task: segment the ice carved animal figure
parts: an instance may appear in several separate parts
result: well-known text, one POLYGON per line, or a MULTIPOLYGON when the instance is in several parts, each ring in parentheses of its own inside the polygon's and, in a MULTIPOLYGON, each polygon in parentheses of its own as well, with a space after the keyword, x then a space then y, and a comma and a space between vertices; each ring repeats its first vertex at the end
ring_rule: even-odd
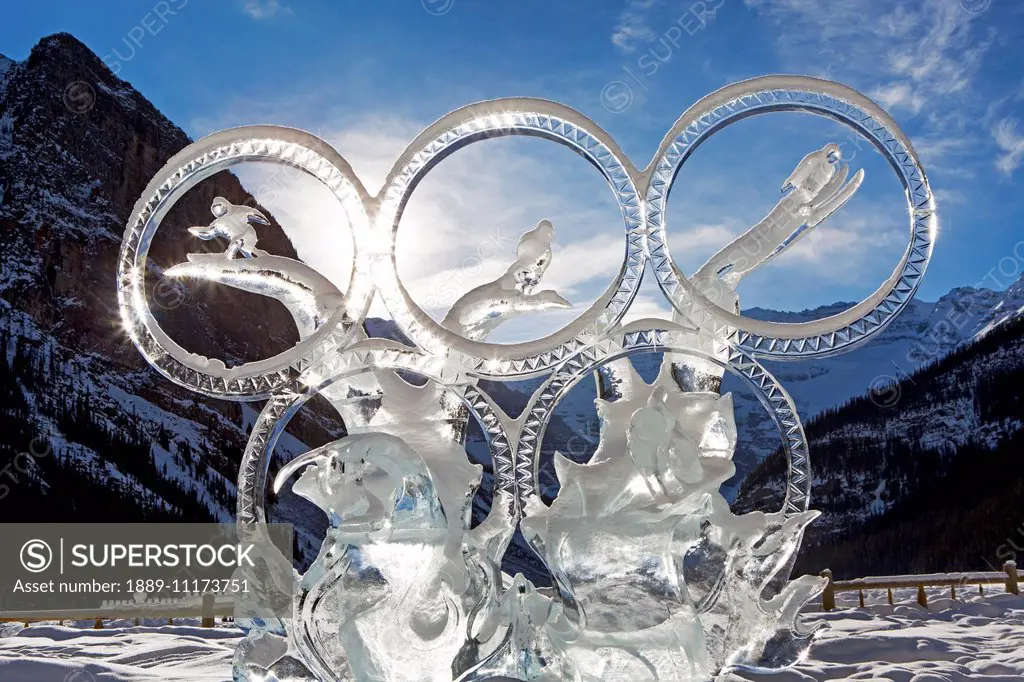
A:
POLYGON ((565 622, 548 622, 556 630, 547 634, 563 656, 570 660, 584 682, 612 679, 646 681, 705 680, 710 674, 704 631, 680 570, 685 553, 700 537, 701 521, 712 512, 712 495, 735 471, 729 456, 735 443, 731 397, 704 393, 681 393, 673 388, 665 370, 652 386, 637 378, 626 395, 613 402, 597 401, 601 430, 601 442, 590 463, 579 465, 557 453, 554 466, 562 488, 549 508, 536 497, 531 498, 521 525, 525 537, 543 558, 558 586, 565 622))
POLYGON ((336 619, 326 632, 306 630, 307 636, 334 635, 344 644, 344 660, 334 660, 339 650, 327 641, 311 648, 329 671, 345 665, 361 670, 359 679, 377 682, 434 679, 451 673, 451 661, 463 645, 465 627, 454 582, 444 577, 466 572, 461 545, 449 542, 449 523, 424 460, 400 438, 376 433, 349 436, 305 454, 282 468, 274 482, 277 491, 294 472, 303 471, 293 490, 325 510, 332 523, 319 557, 303 577, 298 614, 320 621, 326 612, 336 619))
POLYGON ((712 598, 706 597, 702 605, 701 619, 706 632, 709 655, 717 670, 732 666, 777 668, 792 663, 807 646, 810 633, 803 631, 797 621, 799 609, 823 590, 825 581, 819 577, 806 575, 790 581, 789 574, 804 530, 820 514, 816 510, 792 514, 753 512, 739 516, 731 512, 724 498, 718 495, 714 502, 714 511, 708 519, 711 545, 728 551, 726 565, 712 598))
POLYGON ((417 453, 399 438, 382 434, 356 434, 317 448, 287 463, 275 477, 274 490, 277 494, 289 478, 298 471, 303 472, 292 488, 293 492, 313 503, 327 515, 332 527, 369 532, 400 530, 404 528, 444 528, 447 522, 430 473, 417 453))

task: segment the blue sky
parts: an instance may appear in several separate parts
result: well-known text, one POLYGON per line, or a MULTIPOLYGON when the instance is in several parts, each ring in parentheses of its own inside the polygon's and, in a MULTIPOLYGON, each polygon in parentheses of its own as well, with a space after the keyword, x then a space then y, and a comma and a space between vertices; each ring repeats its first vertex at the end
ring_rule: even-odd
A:
MULTIPOLYGON (((940 239, 920 296, 933 300, 953 286, 980 284, 1003 289, 1024 270, 1024 70, 1024 5, 1011 0, 973 0, 821 2, 817 0, 671 0, 580 1, 386 0, 375 2, 272 0, 39 2, 4 8, 0 33, 0 53, 21 60, 42 36, 62 30, 75 34, 194 138, 234 125, 268 122, 301 127, 324 136, 347 157, 372 190, 417 131, 451 109, 477 100, 522 94, 559 100, 585 113, 610 132, 638 166, 645 166, 675 119, 695 100, 727 83, 767 73, 801 73, 831 78, 861 90, 883 105, 910 136, 929 174, 940 209, 940 239)), ((548 217, 555 224, 557 249, 545 281, 582 309, 611 282, 622 257, 621 224, 602 178, 581 159, 551 142, 519 138, 476 143, 437 166, 415 192, 400 229, 399 270, 417 300, 440 315, 451 296, 498 275, 510 262, 518 235, 548 217)), ((725 130, 700 149, 681 173, 669 207, 670 242, 678 262, 689 271, 766 214, 778 199, 780 185, 803 155, 848 135, 832 122, 797 114, 750 118, 725 130)), ((906 209, 896 177, 874 152, 845 145, 852 170, 865 169, 865 183, 852 201, 802 244, 745 280, 740 289, 743 305, 796 309, 867 296, 891 271, 906 245, 906 209)), ((284 223, 304 259, 343 280, 348 245, 322 236, 321 225, 342 219, 338 208, 309 180, 254 167, 242 170, 243 179, 284 223)), ((520 338, 559 327, 565 316, 550 315, 509 325, 502 340, 520 338)), ((635 308, 639 315, 667 310, 649 276, 635 308)))

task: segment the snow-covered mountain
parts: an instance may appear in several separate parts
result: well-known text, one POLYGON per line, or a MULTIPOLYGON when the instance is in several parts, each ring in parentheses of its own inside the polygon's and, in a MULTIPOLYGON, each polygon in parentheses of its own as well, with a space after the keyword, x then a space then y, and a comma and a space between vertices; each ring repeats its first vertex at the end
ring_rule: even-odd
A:
MULTIPOLYGON (((60 34, 43 39, 23 62, 0 61, 0 342, 2 353, 0 466, 10 464, 17 478, 1 489, 0 519, 24 519, 24 509, 33 508, 35 520, 190 519, 232 519, 238 461, 255 414, 253 407, 202 398, 172 385, 149 368, 120 328, 115 291, 115 263, 127 218, 147 182, 171 156, 191 140, 130 85, 114 76, 94 53, 70 35, 60 34), (16 457, 26 451, 40 456, 16 457)), ((290 316, 277 302, 235 291, 193 287, 187 291, 160 279, 160 265, 183 261, 186 249, 196 250, 195 240, 156 239, 152 247, 149 283, 155 313, 178 340, 194 351, 235 362, 269 356, 293 344, 296 336, 290 316)), ((221 172, 192 191, 168 217, 168 229, 208 223, 210 202, 219 194, 238 204, 251 199, 233 175, 221 172)), ((295 256, 293 247, 275 222, 260 237, 274 253, 295 256)), ((306 418, 292 430, 308 440, 322 439, 328 427, 306 418)))
MULTIPOLYGON (((817 360, 789 362, 766 362, 765 366, 790 394, 805 422, 827 410, 866 393, 882 406, 893 397, 891 386, 964 344, 978 338, 1005 321, 1024 314, 1024 276, 1002 291, 964 287, 953 289, 935 302, 914 299, 891 325, 865 345, 842 355, 817 360)), ((737 421, 743 443, 736 452, 737 475, 730 484, 732 494, 754 466, 779 445, 780 436, 751 394, 734 380, 725 382, 724 390, 735 390, 737 421)), ((853 304, 841 303, 797 313, 784 313, 761 309, 745 310, 744 314, 760 319, 791 323, 818 319, 839 313, 853 304)))
MULTIPOLYGON (((60 34, 43 39, 22 63, 0 57, 0 370, 0 467, 18 461, 17 481, 0 493, 0 520, 20 518, 25 507, 38 510, 39 520, 182 519, 232 519, 238 460, 259 407, 205 398, 177 388, 146 365, 119 327, 114 284, 116 257, 128 215, 147 182, 169 158, 191 140, 129 84, 114 76, 97 56, 72 36, 60 34), (45 456, 15 459, 19 453, 43 451, 45 456)), ((805 420, 874 388, 876 401, 888 401, 888 385, 1024 312, 1024 279, 1002 292, 960 288, 933 302, 913 301, 901 317, 868 346, 836 358, 769 366, 795 399, 805 420)), ((150 295, 162 324, 188 349, 233 363, 271 356, 296 342, 293 321, 277 301, 213 286, 168 287, 160 278, 160 266, 180 262, 197 242, 167 238, 173 230, 209 222, 209 204, 217 194, 237 204, 252 200, 233 174, 220 172, 196 188, 170 213, 151 250, 150 295)), ((558 487, 548 462, 555 449, 583 462, 593 452, 598 440, 593 382, 582 382, 560 406, 543 446, 542 482, 548 495, 558 487)), ((754 398, 738 385, 726 384, 735 394, 742 446, 735 456, 739 471, 729 493, 775 449, 779 439, 754 398)), ((314 410, 301 412, 278 448, 285 457, 342 433, 341 424, 314 410)), ((522 410, 537 381, 484 385, 512 415, 522 410)), ((747 315, 792 323, 826 316, 849 305, 837 305, 796 313, 752 309, 747 315)), ((260 246, 275 254, 294 257, 294 248, 274 220, 260 235, 260 246)), ((282 521, 307 519, 306 508, 285 497, 276 508, 282 521)), ((646 377, 654 375, 659 358, 653 354, 634 362, 646 377)), ((372 320, 371 335, 398 336, 391 322, 372 320)), ((533 560, 520 542, 513 550, 513 564, 525 566, 533 560)), ((478 437, 469 444, 473 457, 483 459, 478 437)), ((487 494, 477 499, 477 517, 488 509, 487 494)))
MULTIPOLYGON (((763 363, 794 399, 804 422, 855 397, 870 393, 881 406, 892 397, 890 386, 966 343, 979 338, 1006 321, 1024 315, 1024 275, 1004 291, 958 287, 932 303, 915 298, 891 325, 867 344, 842 355, 822 359, 763 363)), ((722 389, 733 393, 740 442, 734 457, 738 474, 724 486, 726 497, 733 500, 744 478, 781 443, 779 433, 752 392, 741 381, 727 374, 722 389)), ((586 461, 596 448, 599 430, 593 403, 597 391, 594 382, 581 382, 562 402, 556 414, 576 432, 569 442, 544 442, 545 466, 555 449, 575 460, 586 461)), ((788 323, 808 322, 837 314, 854 304, 840 303, 799 312, 783 312, 759 308, 744 310, 745 315, 759 319, 788 323)), ((662 355, 654 353, 634 357, 633 363, 644 380, 652 381, 660 366, 662 355)), ((542 467, 543 484, 552 494, 558 489, 549 465, 542 467)), ((534 380, 510 386, 523 394, 522 403, 541 381, 534 380)))
MULTIPOLYGON (((1018 316, 992 328, 985 334, 886 389, 884 402, 869 393, 823 413, 806 425, 811 454, 812 507, 824 513, 808 530, 797 568, 816 573, 827 565, 840 577, 903 572, 991 569, 1019 556, 1024 477, 1020 456, 1024 441, 1024 317, 1018 316)), ((738 505, 743 508, 780 508, 785 490, 785 461, 776 451, 760 465, 745 480, 738 505)))

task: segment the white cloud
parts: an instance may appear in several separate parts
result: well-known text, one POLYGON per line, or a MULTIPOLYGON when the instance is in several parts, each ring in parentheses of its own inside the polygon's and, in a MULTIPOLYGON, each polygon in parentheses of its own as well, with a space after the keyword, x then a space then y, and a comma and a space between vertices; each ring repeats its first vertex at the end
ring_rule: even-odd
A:
POLYGON ((652 318, 668 320, 672 320, 672 309, 666 298, 658 291, 646 292, 642 290, 636 297, 622 320, 625 324, 641 319, 652 318))
POLYGON ((1017 132, 1018 120, 1011 118, 1003 118, 997 124, 992 132, 995 141, 1002 153, 997 157, 995 165, 1003 174, 1010 175, 1024 163, 1024 135, 1017 132))
POLYGON ((648 24, 651 10, 660 4, 660 0, 629 0, 626 7, 620 14, 610 41, 621 51, 627 53, 635 51, 638 42, 650 42, 656 36, 648 24))
POLYGON ((698 224, 693 227, 680 232, 681 241, 689 249, 700 251, 707 250, 715 251, 731 242, 737 235, 737 223, 706 224, 698 224))
POLYGON ((796 243, 779 258, 788 258, 787 267, 803 269, 809 266, 818 266, 819 275, 827 272, 831 281, 843 281, 846 277, 856 281, 866 261, 874 258, 880 249, 902 245, 906 240, 900 232, 906 225, 899 225, 891 220, 880 225, 877 217, 870 217, 858 214, 844 217, 835 216, 822 226, 830 229, 816 229, 796 243))
POLYGON ((275 17, 279 12, 284 13, 291 13, 290 7, 282 4, 279 0, 244 0, 242 10, 253 19, 261 20, 275 17))
POLYGON ((970 168, 966 168, 958 164, 946 162, 949 158, 968 152, 973 144, 971 140, 963 136, 957 136, 937 134, 922 134, 914 137, 911 143, 928 170, 940 169, 945 176, 973 177, 974 173, 970 168))
POLYGON ((925 100, 921 95, 915 92, 912 86, 906 83, 897 82, 882 86, 877 86, 869 95, 887 109, 894 109, 900 107, 908 109, 915 114, 919 113, 924 106, 925 100))
POLYGON ((623 233, 614 233, 609 232, 566 244, 556 243, 553 249, 552 263, 575 264, 572 268, 561 269, 545 277, 544 284, 546 288, 552 288, 568 297, 579 292, 579 285, 596 280, 600 287, 607 287, 620 270, 625 258, 625 239, 623 233))
MULTIPOLYGON (((977 30, 979 14, 965 11, 958 0, 928 0, 920 2, 896 4, 883 0, 855 3, 825 3, 818 0, 746 0, 747 4, 775 24, 778 51, 798 71, 806 71, 809 64, 822 61, 829 62, 830 77, 847 83, 865 92, 895 115, 904 112, 921 117, 922 133, 950 137, 970 135, 970 122, 976 119, 982 100, 970 94, 980 72, 984 57, 993 43, 991 31, 977 30)), ((971 147, 933 147, 933 152, 951 155, 970 152, 971 147)))
POLYGON ((889 106, 906 108, 916 113, 939 98, 967 90, 979 70, 982 59, 990 44, 988 36, 979 37, 972 27, 978 15, 965 12, 957 0, 935 0, 894 6, 889 2, 845 3, 822 3, 817 0, 747 0, 747 4, 779 23, 779 45, 788 58, 828 53, 836 66, 835 70, 873 84, 873 89, 889 106))
POLYGON ((969 203, 967 194, 961 190, 952 188, 945 188, 933 191, 936 203, 939 207, 955 205, 965 205, 969 203))

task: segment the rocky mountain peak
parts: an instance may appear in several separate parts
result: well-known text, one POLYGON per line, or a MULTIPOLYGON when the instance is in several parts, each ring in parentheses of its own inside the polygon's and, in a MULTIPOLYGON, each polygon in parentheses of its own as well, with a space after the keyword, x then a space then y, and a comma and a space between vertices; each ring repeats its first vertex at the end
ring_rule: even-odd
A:
MULTIPOLYGON (((28 482, 17 491, 23 501, 3 503, 12 513, 26 505, 47 506, 50 520, 109 520, 128 513, 141 518, 230 519, 234 504, 233 482, 254 411, 234 403, 204 398, 178 388, 149 368, 120 327, 115 284, 118 252, 132 208, 148 183, 171 157, 190 143, 190 138, 129 84, 116 77, 84 44, 66 33, 43 38, 22 63, 5 62, 0 80, 0 332, 0 433, 0 461, 7 461, 42 436, 55 455, 26 474, 28 482)), ((185 228, 210 223, 213 196, 222 196, 237 204, 254 202, 233 174, 221 171, 188 192, 163 221, 152 246, 146 275, 154 314, 172 337, 189 350, 232 363, 269 357, 291 346, 297 338, 291 317, 278 302, 241 292, 191 284, 162 296, 153 294, 164 267, 186 260, 186 253, 225 246, 192 238, 185 228)), ((264 210, 272 225, 260 228, 260 246, 270 252, 295 258, 295 251, 280 225, 264 210)))
POLYGON ((77 74, 82 75, 89 74, 95 79, 101 78, 105 80, 116 77, 96 54, 77 38, 69 33, 60 32, 43 38, 33 47, 27 60, 28 66, 36 70, 48 70, 52 73, 59 75, 77 74))
MULTIPOLYGON (((65 341, 122 357, 137 366, 134 348, 124 355, 111 342, 127 349, 126 339, 114 339, 94 322, 116 316, 115 276, 117 252, 131 209, 149 181, 171 156, 191 142, 188 136, 127 83, 116 77, 84 44, 66 33, 45 37, 11 75, 0 103, 0 119, 3 123, 5 167, 0 172, 4 203, 0 207, 0 235, 4 243, 0 295, 31 315, 43 328, 56 332, 65 341)), ((187 292, 196 305, 169 307, 155 312, 188 341, 190 350, 219 357, 217 337, 228 338, 227 361, 266 357, 291 345, 295 339, 288 314, 276 302, 238 292, 214 292, 197 286, 187 292), (265 332, 253 334, 244 326, 254 320, 266 326, 265 332)), ((234 175, 222 172, 190 191, 165 220, 151 250, 149 279, 159 281, 159 267, 183 261, 187 251, 205 250, 184 228, 209 223, 212 197, 220 195, 237 204, 253 201, 234 175)), ((295 258, 295 250, 279 225, 274 223, 261 231, 260 246, 270 252, 295 258)))

